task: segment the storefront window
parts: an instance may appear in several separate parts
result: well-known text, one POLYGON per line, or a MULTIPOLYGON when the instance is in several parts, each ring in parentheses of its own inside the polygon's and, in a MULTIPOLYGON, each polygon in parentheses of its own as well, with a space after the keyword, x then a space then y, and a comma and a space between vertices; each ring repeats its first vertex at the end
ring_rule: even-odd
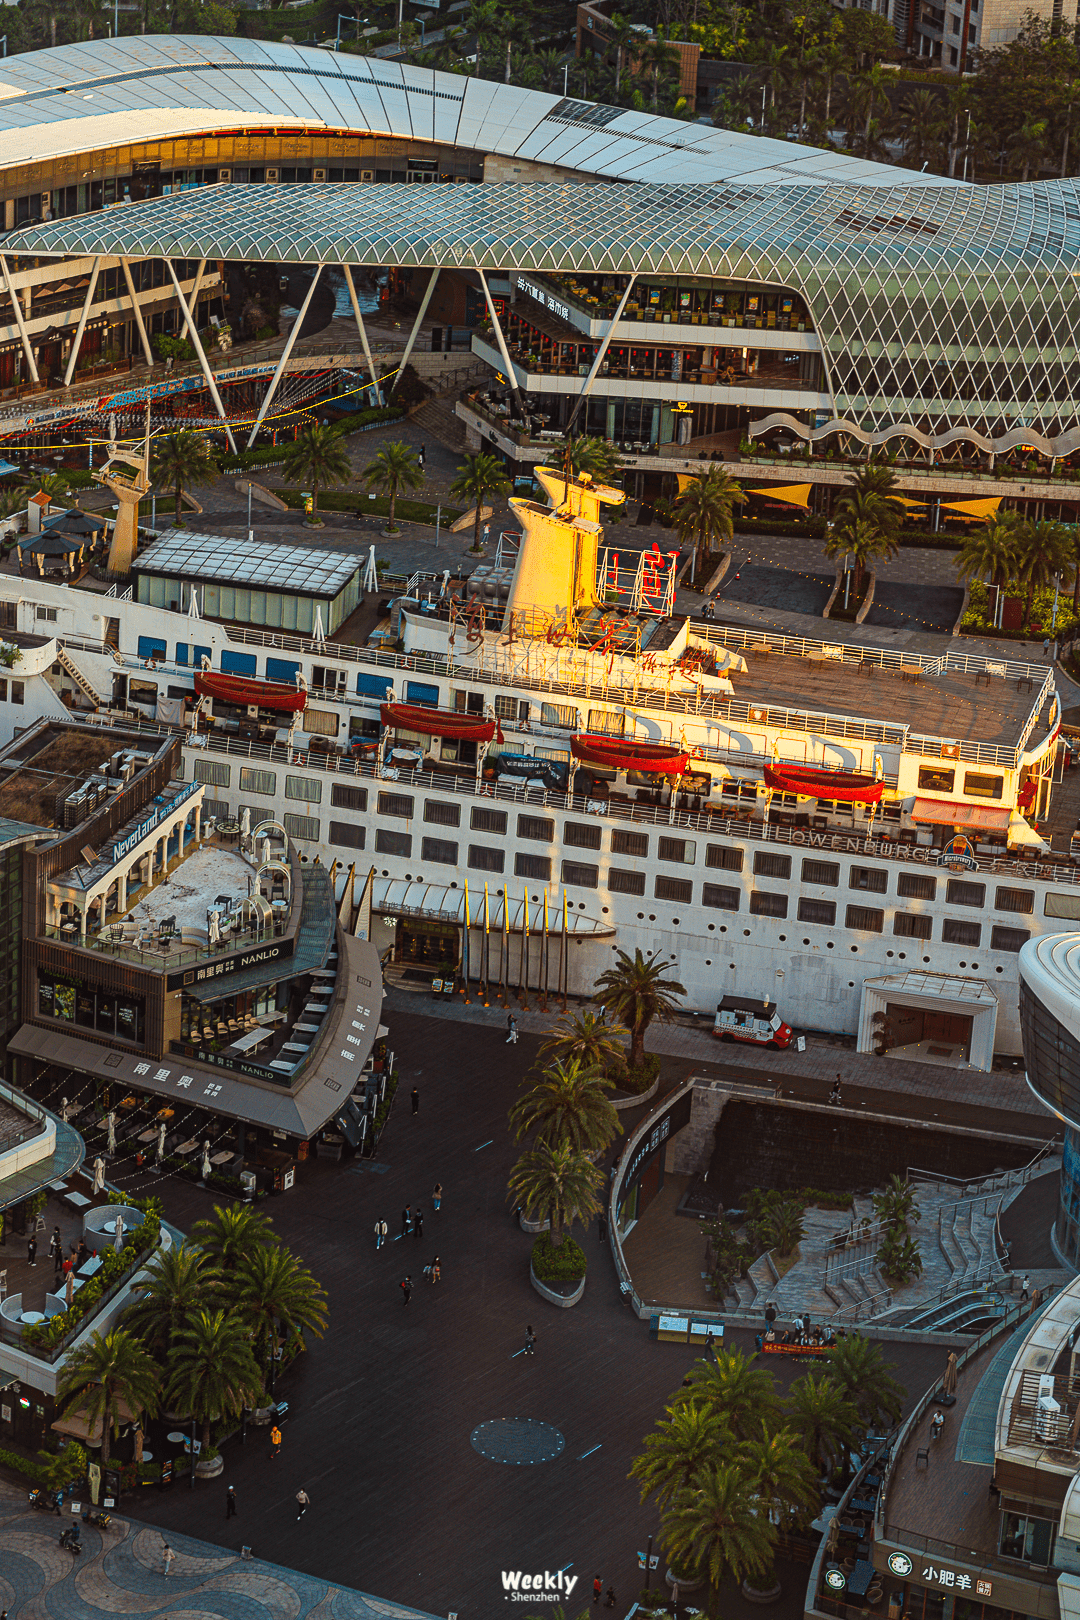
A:
POLYGON ((1042 1566, 1050 1565, 1055 1533, 1054 1521, 1006 1512, 1002 1520, 1000 1551, 1002 1556, 1042 1566))
POLYGON ((85 986, 79 986, 53 975, 41 973, 38 980, 37 1015, 117 1037, 140 1045, 144 1037, 144 999, 125 995, 119 996, 85 986))

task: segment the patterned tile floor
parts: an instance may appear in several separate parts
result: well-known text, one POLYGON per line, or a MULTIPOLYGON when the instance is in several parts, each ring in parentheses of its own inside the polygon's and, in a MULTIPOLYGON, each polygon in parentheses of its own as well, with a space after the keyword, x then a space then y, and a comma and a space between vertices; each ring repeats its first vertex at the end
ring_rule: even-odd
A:
POLYGON ((244 1560, 236 1554, 172 1531, 168 1541, 176 1556, 167 1582, 162 1573, 162 1532, 116 1516, 104 1531, 81 1526, 83 1553, 77 1559, 57 1544, 62 1525, 73 1522, 28 1509, 24 1491, 0 1482, 0 1606, 15 1620, 91 1620, 100 1615, 131 1614, 227 1620, 432 1620, 418 1610, 348 1589, 257 1559, 244 1560))

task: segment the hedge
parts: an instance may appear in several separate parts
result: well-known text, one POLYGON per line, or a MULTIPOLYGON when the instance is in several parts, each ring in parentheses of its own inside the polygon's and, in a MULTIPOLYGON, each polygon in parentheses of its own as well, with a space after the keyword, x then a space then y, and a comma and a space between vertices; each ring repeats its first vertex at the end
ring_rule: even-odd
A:
MULTIPOLYGON (((373 499, 362 493, 344 490, 320 490, 318 500, 319 512, 331 512, 389 516, 389 498, 384 496, 377 496, 373 499)), ((399 497, 395 504, 395 520, 421 523, 434 527, 437 513, 436 503, 413 500, 399 497)), ((302 509, 305 504, 305 496, 299 489, 276 487, 272 492, 292 509, 302 509)), ((461 509, 443 506, 440 520, 441 526, 444 530, 462 515, 461 509)))
POLYGON ((634 1095, 639 1095, 649 1090, 660 1074, 661 1060, 658 1054, 646 1054, 645 1061, 639 1066, 619 1065, 607 1070, 607 1077, 615 1082, 617 1091, 634 1095))
POLYGON ((562 1243, 557 1246, 553 1244, 550 1232, 542 1232, 537 1237, 533 1245, 531 1257, 533 1271, 539 1280, 547 1282, 569 1282, 578 1281, 586 1275, 587 1259, 580 1245, 570 1236, 564 1236, 562 1243))

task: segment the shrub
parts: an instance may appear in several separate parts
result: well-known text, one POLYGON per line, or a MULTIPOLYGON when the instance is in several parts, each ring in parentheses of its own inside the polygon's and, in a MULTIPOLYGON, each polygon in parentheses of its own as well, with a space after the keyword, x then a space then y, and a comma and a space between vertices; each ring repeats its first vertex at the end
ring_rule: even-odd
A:
POLYGON ((50 1465, 38 1463, 17 1453, 4 1449, 0 1449, 0 1464, 13 1470, 31 1479, 36 1483, 43 1484, 46 1476, 50 1470, 50 1465))
POLYGON ((616 1064, 606 1071, 607 1077, 613 1080, 617 1091, 633 1095, 640 1095, 651 1088, 660 1073, 661 1061, 658 1054, 647 1054, 642 1065, 632 1067, 626 1064, 616 1064))
POLYGON ((553 1245, 549 1231, 538 1235, 533 1245, 531 1258, 533 1271, 540 1281, 576 1282, 585 1276, 587 1267, 586 1256, 579 1244, 570 1236, 565 1236, 560 1246, 553 1245))

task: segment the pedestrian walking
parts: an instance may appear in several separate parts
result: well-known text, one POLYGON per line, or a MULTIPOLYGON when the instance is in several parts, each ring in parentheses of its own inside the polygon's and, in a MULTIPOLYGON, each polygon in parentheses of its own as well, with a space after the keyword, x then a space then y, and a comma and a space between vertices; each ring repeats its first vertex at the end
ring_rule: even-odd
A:
POLYGON ((388 1233, 388 1228, 386 1220, 380 1220, 375 1223, 376 1249, 378 1251, 386 1240, 388 1233))
POLYGON ((176 1556, 170 1546, 163 1540, 162 1546, 163 1574, 163 1578, 169 1578, 170 1567, 176 1556))
POLYGON ((442 1190, 441 1183, 436 1182, 432 1194, 433 1209, 436 1214, 440 1211, 442 1199, 442 1190))
POLYGON ((518 1034, 517 1021, 512 1014, 508 1016, 507 1025, 508 1034, 505 1044, 517 1044, 518 1040, 518 1034))
POLYGON ((606 1242, 607 1238, 607 1222, 605 1214, 601 1214, 598 1219, 598 1230, 599 1236, 601 1243, 606 1242))
POLYGON ((418 1088, 414 1087, 411 1094, 412 1115, 417 1115, 419 1111, 419 1104, 420 1100, 418 1088))
POLYGON ((275 1458, 279 1455, 282 1443, 282 1436, 279 1426, 275 1423, 272 1428, 270 1436, 271 1450, 270 1455, 271 1459, 275 1458))
POLYGON ((296 1494, 295 1498, 298 1508, 297 1521, 298 1523, 306 1511, 310 1501, 308 1494, 301 1488, 296 1494))
POLYGON ((418 1208, 414 1218, 413 1229, 414 1233, 417 1238, 422 1238, 423 1234, 423 1212, 418 1208))
POLYGON ((436 1254, 428 1269, 428 1273, 432 1284, 437 1283, 441 1277, 441 1266, 440 1257, 436 1254))
POLYGON ((604 1606, 607 1608, 614 1608, 616 1603, 616 1596, 613 1586, 609 1585, 607 1589, 606 1598, 604 1606))
POLYGON ((536 1337, 531 1325, 527 1325, 524 1349, 524 1353, 529 1356, 533 1356, 536 1337))
POLYGON ((37 1242, 36 1235, 32 1234, 28 1237, 27 1250, 27 1257, 29 1266, 36 1268, 36 1262, 37 1242))
POLYGON ((412 1217, 411 1206, 405 1206, 402 1215, 402 1236, 406 1235, 411 1231, 412 1225, 412 1217))
POLYGON ((840 1105, 842 1100, 841 1093, 841 1074, 838 1072, 834 1083, 829 1095, 829 1101, 830 1105, 840 1105))
POLYGON ((54 1277, 59 1275, 62 1271, 64 1262, 63 1245, 59 1226, 55 1226, 51 1237, 49 1251, 54 1261, 54 1277))
POLYGON ((598 1606, 603 1592, 603 1585, 601 1577, 597 1576, 594 1580, 593 1587, 593 1603, 598 1606))
POLYGON ((426 444, 421 443, 419 447, 419 460, 421 467, 426 466, 426 444))
POLYGON ((1044 658, 1048 657, 1050 644, 1049 637, 1044 637, 1043 646, 1043 654, 1044 658))
POLYGON ((413 1285, 411 1277, 407 1275, 402 1281, 400 1285, 403 1293, 403 1305, 407 1308, 410 1302, 413 1285))
POLYGON ((235 1487, 231 1485, 227 1488, 226 1499, 226 1518, 227 1520, 236 1515, 237 1511, 237 1507, 235 1491, 235 1487))
POLYGON ((1021 1300, 1024 1301, 1028 1300, 1030 1283, 1028 1274, 1025 1273, 1022 1279, 1021 1286, 1021 1300))

